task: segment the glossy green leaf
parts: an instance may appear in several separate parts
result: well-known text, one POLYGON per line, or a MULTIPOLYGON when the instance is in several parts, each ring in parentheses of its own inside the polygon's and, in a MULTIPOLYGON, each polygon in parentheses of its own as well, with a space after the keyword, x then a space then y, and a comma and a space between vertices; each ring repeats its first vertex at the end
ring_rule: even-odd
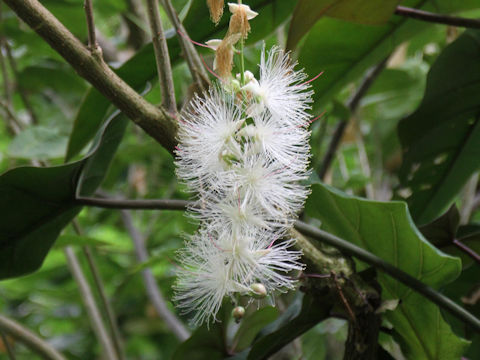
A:
MULTIPOLYGON (((66 157, 67 161, 79 153, 94 136, 109 110, 110 104, 109 100, 102 96, 97 90, 90 88, 87 92, 77 114, 69 141, 66 157)), ((251 0, 248 5, 261 14, 251 22, 256 21, 249 38, 249 42, 258 41, 271 32, 290 15, 291 11, 295 5, 296 1, 266 0, 251 0)), ((200 42, 204 42, 212 38, 223 37, 228 25, 228 17, 224 16, 218 27, 211 22, 205 0, 194 0, 188 14, 184 21, 185 27, 193 40, 200 42)), ((156 76, 155 58, 152 45, 148 44, 115 72, 131 86, 137 90, 142 87, 156 76)), ((173 37, 168 40, 170 56, 173 64, 180 61, 180 50, 177 38, 173 37)))
POLYGON ((260 330, 275 320, 278 316, 279 312, 277 308, 271 307, 267 307, 257 310, 251 314, 249 314, 242 320, 239 328, 235 334, 232 347, 234 351, 241 351, 250 346, 252 342, 260 330))
MULTIPOLYGON (((357 79, 369 68, 380 62, 389 54, 393 52, 398 45, 432 25, 424 22, 394 15, 385 25, 370 26, 352 23, 324 17, 314 25, 306 37, 300 51, 299 62, 304 67, 306 72, 312 76, 324 71, 321 78, 312 83, 315 93, 316 106, 322 106, 331 99, 347 84, 357 79)), ((402 5, 440 13, 446 9, 453 11, 480 7, 479 1, 459 1, 441 0, 433 2, 425 0, 407 0, 402 2, 402 5)))
POLYGON ((60 166, 39 168, 35 167, 19 167, 0 175, 0 279, 20 276, 38 270, 55 240, 59 235, 62 229, 74 218, 81 208, 73 203, 76 193, 87 195, 92 193, 100 183, 117 148, 128 121, 122 116, 111 118, 99 133, 88 155, 80 161, 60 166))
POLYGON ((417 223, 423 224, 431 221, 441 214, 454 201, 455 197, 471 175, 480 168, 480 100, 478 96, 480 89, 480 30, 466 32, 444 50, 433 65, 428 75, 427 86, 423 100, 418 109, 411 115, 401 121, 397 129, 404 153, 402 166, 399 175, 402 184, 411 195, 407 199, 411 213, 417 223))
POLYGON ((212 360, 221 360, 227 358, 226 347, 224 342, 226 337, 226 328, 231 317, 232 306, 229 302, 225 300, 217 316, 218 321, 208 326, 205 324, 198 328, 186 341, 179 345, 174 354, 171 360, 203 360, 207 359, 212 360))
POLYGON ((396 6, 401 1, 397 0, 375 0, 371 1, 357 0, 299 0, 294 12, 290 25, 287 43, 287 48, 293 50, 301 39, 321 17, 328 16, 363 24, 380 24, 384 23, 392 16, 396 6))
MULTIPOLYGON (((425 240, 412 221, 405 202, 376 202, 346 195, 323 184, 315 184, 306 205, 306 214, 320 220, 324 229, 369 251, 427 284, 437 288, 446 284, 458 277, 461 269, 460 259, 442 253, 425 240)), ((465 350, 466 342, 455 335, 447 323, 443 320, 438 307, 409 288, 381 272, 377 277, 383 289, 382 295, 384 299, 400 299, 401 303, 396 310, 387 312, 385 316, 392 324, 403 345, 403 349, 409 358, 422 359, 459 359, 465 350)), ((365 268, 365 264, 360 263, 359 269, 365 268)))
POLYGON ((279 318, 269 325, 264 328, 259 334, 252 347, 236 355, 232 360, 248 359, 249 360, 264 359, 273 354, 302 334, 310 329, 321 321, 328 317, 330 308, 316 298, 308 294, 299 293, 296 298, 279 318))

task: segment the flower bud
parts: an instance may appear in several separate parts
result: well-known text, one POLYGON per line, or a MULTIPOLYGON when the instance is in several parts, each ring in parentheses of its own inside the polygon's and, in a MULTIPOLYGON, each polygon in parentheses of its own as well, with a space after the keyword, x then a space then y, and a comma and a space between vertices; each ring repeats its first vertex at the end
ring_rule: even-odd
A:
POLYGON ((256 283, 252 285, 251 286, 250 288, 252 291, 251 295, 256 298, 258 299, 262 299, 266 297, 267 295, 267 291, 264 285, 260 283, 256 283))
POLYGON ((245 314, 245 308, 241 306, 236 306, 232 311, 232 315, 235 319, 237 322, 243 318, 245 314))

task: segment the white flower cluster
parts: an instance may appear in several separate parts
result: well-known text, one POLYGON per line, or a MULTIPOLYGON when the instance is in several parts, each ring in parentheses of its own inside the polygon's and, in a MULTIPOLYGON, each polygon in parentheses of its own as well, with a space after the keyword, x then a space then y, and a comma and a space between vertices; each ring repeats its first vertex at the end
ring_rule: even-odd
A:
POLYGON ((196 97, 180 121, 177 167, 177 175, 198 198, 190 213, 200 221, 200 228, 180 253, 181 267, 175 289, 175 300, 185 312, 196 311, 193 322, 197 324, 214 319, 225 295, 235 300, 237 295, 254 296, 259 289, 271 291, 293 288, 295 281, 286 274, 292 270, 300 270, 304 267, 299 261, 301 252, 288 250, 294 240, 284 239, 308 193, 308 188, 298 183, 307 178, 309 161, 308 128, 310 116, 306 111, 310 108, 312 94, 303 72, 295 70, 287 54, 275 47, 266 56, 264 49, 261 60, 259 81, 248 70, 244 74, 244 86, 236 79, 212 88, 202 97, 196 97))

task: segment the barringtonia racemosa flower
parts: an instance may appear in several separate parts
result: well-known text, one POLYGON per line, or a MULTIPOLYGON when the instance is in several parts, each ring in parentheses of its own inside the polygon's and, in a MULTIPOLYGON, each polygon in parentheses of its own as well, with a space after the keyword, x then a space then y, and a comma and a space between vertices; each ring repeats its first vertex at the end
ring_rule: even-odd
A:
POLYGON ((308 91, 310 85, 305 82, 307 75, 302 71, 295 71, 294 68, 296 64, 292 63, 288 55, 278 48, 274 47, 269 52, 267 57, 265 53, 265 49, 262 53, 260 65, 260 77, 258 82, 249 82, 242 89, 254 95, 257 100, 251 104, 250 111, 253 113, 260 113, 267 109, 277 121, 285 121, 287 124, 295 126, 305 126, 305 122, 311 117, 306 111, 310 109, 312 91, 308 91))
POLYGON ((310 116, 306 111, 310 108, 311 92, 304 73, 296 71, 287 54, 275 47, 266 55, 263 50, 258 81, 249 70, 244 75, 215 86, 201 96, 196 97, 181 117, 176 162, 178 176, 196 196, 196 203, 189 210, 191 216, 199 221, 199 229, 178 255, 182 265, 175 288, 175 300, 185 312, 194 311, 193 323, 214 319, 225 296, 236 302, 239 296, 255 297, 264 292, 270 294, 274 291, 292 288, 295 282, 288 274, 291 270, 300 270, 304 267, 299 261, 300 253, 289 249, 295 241, 285 237, 310 191, 300 183, 307 178, 309 161, 308 128, 310 116), (229 81, 243 82, 243 89, 230 85, 229 81))

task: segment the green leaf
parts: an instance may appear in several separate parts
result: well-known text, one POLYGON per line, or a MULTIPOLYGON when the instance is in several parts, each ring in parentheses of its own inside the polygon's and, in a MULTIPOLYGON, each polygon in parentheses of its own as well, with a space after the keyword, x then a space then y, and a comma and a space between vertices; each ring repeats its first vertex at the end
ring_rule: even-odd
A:
POLYGON ((404 153, 402 166, 399 173, 401 184, 412 194, 407 199, 411 213, 417 223, 424 224, 436 218, 454 201, 455 197, 471 175, 480 168, 480 100, 478 96, 480 89, 480 30, 471 30, 464 33, 441 53, 428 74, 426 91, 421 104, 415 112, 400 122, 398 132, 404 153))
POLYGON ((73 203, 76 192, 86 195, 91 194, 100 183, 104 174, 117 148, 128 122, 124 116, 111 118, 100 131, 88 155, 80 161, 60 166, 39 168, 35 167, 21 167, 10 170, 0 176, 0 279, 20 276, 38 270, 51 247, 63 228, 74 218, 81 208, 73 203))
MULTIPOLYGON (((75 119, 66 154, 67 161, 79 153, 94 136, 109 110, 110 102, 94 88, 90 88, 86 94, 75 119)), ((252 42, 262 39, 269 33, 274 31, 278 25, 286 19, 295 5, 296 1, 266 0, 253 0, 248 3, 252 9, 259 12, 259 16, 252 20, 256 22, 247 41, 252 42)), ((228 25, 228 17, 224 16, 219 25, 215 26, 209 18, 208 9, 204 0, 194 0, 183 24, 194 41, 203 42, 216 37, 223 37, 228 25)), ((156 76, 155 58, 152 44, 148 44, 115 72, 131 86, 135 89, 141 88, 156 76)), ((180 62, 180 50, 177 37, 168 39, 169 50, 172 64, 180 62)))
POLYGON ((325 15, 353 22, 364 24, 383 24, 393 15, 396 5, 401 1, 397 0, 372 0, 368 1, 360 0, 299 0, 294 12, 290 25, 287 43, 287 49, 293 50, 302 37, 306 34, 319 19, 325 15))
POLYGON ((226 327, 231 317, 232 306, 229 302, 225 300, 217 316, 219 322, 216 322, 209 326, 205 324, 197 329, 186 341, 179 345, 174 354, 171 360, 203 360, 207 359, 212 360, 222 360, 227 357, 224 341, 226 334, 226 327))
MULTIPOLYGON (((385 25, 371 26, 351 23, 325 17, 316 23, 307 36, 301 48, 299 63, 305 67, 305 71, 312 76, 324 71, 321 78, 312 83, 315 93, 314 98, 317 106, 322 106, 334 96, 348 83, 357 79, 370 67, 378 63, 395 50, 398 45, 432 25, 424 22, 394 15, 385 25)), ((460 1, 452 2, 448 0, 441 0, 433 2, 425 0, 407 0, 402 2, 403 6, 415 7, 430 11, 441 12, 446 8, 450 11, 457 11, 470 8, 479 7, 478 1, 460 1)))
POLYGON ((233 351, 241 351, 245 349, 250 346, 252 342, 260 330, 267 325, 275 320, 278 316, 279 312, 277 308, 271 307, 267 307, 257 310, 253 313, 246 316, 241 322, 240 326, 235 335, 233 341, 233 351))
POLYGON ((308 294, 299 293, 293 302, 281 316, 275 321, 263 329, 258 336, 252 347, 236 355, 232 359, 246 359, 253 360, 266 358, 282 348, 290 342, 316 325, 321 321, 328 317, 330 309, 315 297, 308 294))
POLYGON ((19 133, 10 144, 8 150, 8 156, 15 158, 17 158, 44 160, 60 158, 64 155, 67 142, 67 136, 60 133, 59 127, 53 128, 42 126, 31 126, 19 133))
POLYGON ((457 207, 453 204, 449 209, 449 210, 433 221, 420 227, 419 228, 420 232, 434 245, 439 248, 443 247, 452 243, 456 236, 457 230, 459 226, 460 220, 460 216, 457 207))
MULTIPOLYGON (((438 288, 456 279, 461 271, 461 263, 459 259, 442 253, 425 240, 414 224, 408 212, 406 204, 402 202, 376 202, 346 195, 322 184, 315 184, 306 205, 306 214, 320 220, 324 229, 367 250, 432 287, 438 288)), ((463 353, 467 343, 452 332, 449 326, 442 318, 438 307, 404 285, 380 272, 378 279, 383 289, 383 299, 400 299, 401 303, 396 310, 387 312, 385 316, 393 325, 396 333, 402 343, 404 351, 409 358, 422 359, 459 359, 463 353)), ((365 264, 359 263, 361 269, 366 268, 365 264)))

